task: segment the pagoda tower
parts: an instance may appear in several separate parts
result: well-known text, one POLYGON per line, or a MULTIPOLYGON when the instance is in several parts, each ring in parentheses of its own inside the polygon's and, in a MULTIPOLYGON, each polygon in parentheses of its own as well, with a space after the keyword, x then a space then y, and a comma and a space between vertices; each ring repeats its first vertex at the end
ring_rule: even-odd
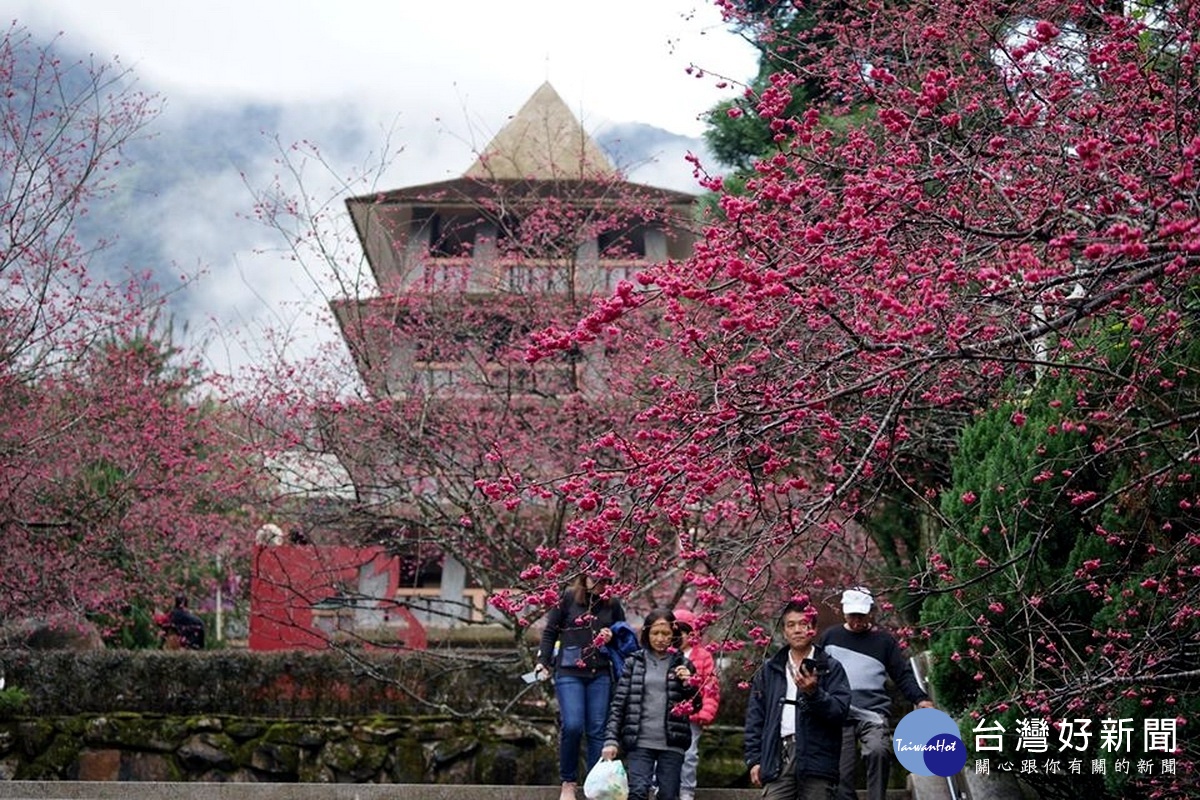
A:
MULTIPOLYGON (((473 395, 480 375, 467 373, 474 367, 437 344, 408 340, 379 315, 404 314, 406 296, 440 294, 446 298, 448 316, 463 316, 468 306, 522 298, 543 308, 579 303, 595 296, 611 294, 621 280, 632 280, 646 265, 688 257, 694 242, 694 195, 626 182, 549 83, 544 83, 487 145, 460 178, 350 198, 346 203, 380 295, 335 301, 332 306, 364 383, 377 397, 457 387, 473 395), (528 230, 532 220, 546 216, 548 208, 573 207, 584 222, 571 230, 556 230, 553 242, 528 230), (645 209, 653 209, 653 221, 648 221, 645 209)), ((471 338, 472 330, 446 332, 456 339, 471 338)))

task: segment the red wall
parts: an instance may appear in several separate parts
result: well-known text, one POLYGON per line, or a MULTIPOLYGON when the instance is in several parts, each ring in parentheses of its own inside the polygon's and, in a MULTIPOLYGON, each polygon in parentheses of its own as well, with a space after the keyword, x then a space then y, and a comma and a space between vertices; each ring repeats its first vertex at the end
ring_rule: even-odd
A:
MULTIPOLYGON (((386 599, 394 598, 398 585, 400 561, 380 547, 364 548, 304 545, 266 545, 255 547, 251 576, 249 648, 253 650, 324 649, 330 646, 329 635, 314 625, 313 605, 342 593, 365 594, 386 599)), ((362 606, 383 608, 390 641, 413 650, 426 648, 425 629, 406 608, 367 599, 358 601, 362 606)), ((365 632, 365 639, 373 638, 372 632, 365 632)))

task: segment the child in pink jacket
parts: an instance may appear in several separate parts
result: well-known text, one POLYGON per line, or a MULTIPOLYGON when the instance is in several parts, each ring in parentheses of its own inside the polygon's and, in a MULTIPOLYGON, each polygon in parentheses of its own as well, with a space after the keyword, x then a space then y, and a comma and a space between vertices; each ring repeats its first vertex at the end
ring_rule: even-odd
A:
POLYGON ((720 697, 720 687, 713 657, 701 641, 700 631, 696 630, 695 615, 687 609, 676 609, 674 613, 676 628, 681 632, 684 642, 683 654, 695 665, 695 680, 699 682, 703 705, 690 717, 692 732, 692 743, 685 756, 681 777, 680 800, 694 800, 696 784, 698 757, 698 741, 703 728, 713 723, 719 707, 720 697))

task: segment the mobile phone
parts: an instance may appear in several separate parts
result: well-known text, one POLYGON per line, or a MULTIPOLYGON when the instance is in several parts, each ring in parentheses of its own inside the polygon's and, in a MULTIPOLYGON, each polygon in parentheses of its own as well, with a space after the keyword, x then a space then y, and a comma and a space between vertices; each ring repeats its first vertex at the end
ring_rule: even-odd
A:
POLYGON ((818 663, 814 658, 804 658, 801 663, 801 669, 806 673, 811 674, 822 675, 826 670, 819 670, 818 663))

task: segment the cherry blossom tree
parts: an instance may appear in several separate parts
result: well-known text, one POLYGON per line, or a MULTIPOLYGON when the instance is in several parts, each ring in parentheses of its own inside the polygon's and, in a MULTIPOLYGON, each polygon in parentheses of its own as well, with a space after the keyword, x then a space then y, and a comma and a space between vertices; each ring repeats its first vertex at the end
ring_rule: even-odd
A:
MULTIPOLYGON (((833 596, 836 586, 873 574, 881 555, 862 533, 862 521, 878 524, 883 493, 905 492, 931 530, 902 542, 912 603, 928 597, 921 635, 966 645, 946 652, 935 673, 956 713, 983 714, 1014 706, 1058 722, 1085 707, 1104 714, 1131 700, 1147 717, 1172 718, 1196 676, 1178 665, 1195 635, 1193 422, 1189 392, 1197 235, 1194 4, 1050 2, 832 3, 805 3, 806 25, 770 27, 776 69, 747 100, 772 133, 772 151, 756 159, 743 191, 731 192, 697 161, 696 179, 719 198, 692 256, 647 265, 630 281, 553 319, 531 307, 519 330, 533 329, 524 356, 535 368, 605 352, 622 359, 606 376, 618 402, 601 407, 592 399, 572 427, 528 421, 525 409, 479 402, 472 425, 422 398, 353 398, 356 415, 377 407, 392 424, 389 446, 415 430, 445 474, 462 475, 460 498, 439 483, 440 535, 455 547, 463 531, 510 531, 493 563, 502 609, 517 616, 542 610, 576 555, 597 554, 600 574, 639 575, 675 564, 691 598, 725 617, 728 634, 765 644, 768 631, 756 624, 794 592, 833 596), (1017 615, 1032 643, 1012 644, 1006 628, 968 638, 990 615, 1017 615), (987 456, 1002 444, 1026 454, 1000 470, 987 456), (533 533, 515 521, 540 512, 555 521, 533 533), (1049 436, 1070 435, 1042 444, 1020 422, 1036 418, 1049 436), (1043 621, 1038 604, 1070 614, 1056 625, 1043 621), (1132 463, 1097 457, 1116 443, 1132 463), (1090 617, 1086 610, 1111 598, 1112 611, 1090 617), (1019 433, 996 435, 997 413, 1019 433), (964 658, 979 675, 954 676, 964 658), (521 431, 554 433, 535 445, 521 431), (1024 671, 1001 676, 1024 653, 1024 671), (1023 538, 1007 542, 1016 519, 1023 538)), ((1187 779, 1130 776, 1124 795, 1186 792, 1187 779)), ((422 319, 432 332, 446 321, 400 302, 388 325, 422 319)), ((721 8, 752 32, 754 5, 727 0, 721 8)), ((1182 774, 1195 759, 1187 744, 1177 755, 1182 774)), ((495 359, 462 343, 464 358, 495 359)), ((420 488, 389 477, 410 499, 420 488)))
POLYGON ((252 486, 235 436, 218 404, 204 402, 204 380, 172 343, 162 295, 144 275, 96 275, 91 257, 104 242, 81 242, 76 235, 78 221, 93 204, 101 203, 119 178, 122 148, 143 133, 157 111, 157 101, 132 89, 131 75, 117 63, 63 61, 52 44, 40 44, 24 29, 14 24, 0 38, 0 71, 7 89, 0 101, 0 339, 0 535, 4 541, 5 565, 0 581, 0 620, 91 619, 112 634, 128 623, 127 609, 165 603, 177 589, 206 587, 211 577, 211 555, 234 534, 239 492, 252 486))
MULTIPOLYGON (((389 159, 345 179, 315 146, 279 147, 279 180, 255 192, 257 216, 280 235, 301 269, 331 304, 361 385, 357 385, 342 353, 322 353, 308 366, 260 376, 253 385, 280 388, 263 400, 260 430, 271 447, 320 459, 335 454, 353 497, 322 503, 323 519, 308 527, 314 541, 387 545, 415 570, 426 560, 452 557, 490 598, 490 621, 504 621, 521 643, 526 629, 557 603, 562 584, 579 573, 587 555, 633 612, 699 598, 709 610, 755 594, 740 585, 747 533, 725 540, 725 528, 757 525, 718 492, 670 516, 643 515, 638 535, 624 536, 617 545, 567 534, 571 521, 607 512, 603 476, 620 461, 622 449, 642 433, 633 421, 654 395, 653 381, 677 366, 678 354, 657 336, 667 327, 656 313, 628 320, 621 329, 603 323, 635 299, 637 275, 654 265, 653 251, 679 259, 691 250, 669 243, 672 237, 693 235, 694 221, 681 215, 680 196, 630 183, 609 168, 581 175, 574 150, 564 156, 571 164, 534 165, 536 180, 496 175, 486 152, 463 180, 390 192, 375 188, 389 159), (546 330, 568 331, 588 316, 586 341, 548 340, 546 330), (350 231, 334 200, 348 195, 356 228, 350 231), (397 200, 411 212, 397 227, 386 223, 397 200), (726 577, 721 589, 705 594, 703 587, 718 572, 726 577), (360 242, 382 242, 372 265, 360 242), (328 189, 316 190, 316 174, 329 174, 328 189), (418 226, 434 233, 422 241, 410 231, 418 226)), ((448 612, 442 623, 469 623, 478 618, 467 604, 448 612)), ((663 491, 666 474, 635 490, 647 499, 663 491)), ((819 553, 783 546, 799 562, 819 553)), ((403 595, 383 602, 422 604, 403 595)))
MULTIPOLYGON (((619 428, 633 412, 645 363, 657 362, 652 349, 626 347, 621 337, 600 332, 592 353, 571 346, 531 364, 527 351, 530 333, 553 326, 572 326, 615 290, 620 298, 634 289, 628 278, 651 263, 644 256, 646 229, 681 228, 670 236, 683 235, 691 223, 663 204, 681 198, 626 182, 619 173, 536 181, 498 179, 490 176, 414 189, 406 200, 415 206, 465 205, 473 211, 461 230, 448 223, 424 247, 418 274, 428 260, 440 270, 436 283, 405 273, 380 286, 360 248, 361 231, 351 230, 330 198, 354 194, 361 206, 385 208, 389 197, 373 188, 384 169, 377 167, 350 178, 332 177, 327 193, 315 191, 314 168, 338 175, 317 148, 280 148, 280 181, 256 193, 258 218, 278 232, 335 311, 351 359, 321 354, 311 368, 262 377, 254 383, 281 387, 279 400, 303 398, 301 418, 271 419, 273 401, 264 403, 260 429, 278 449, 335 455, 352 478, 354 497, 322 525, 325 537, 389 546, 414 564, 449 556, 466 567, 471 583, 494 595, 516 585, 540 587, 531 608, 498 595, 491 613, 502 612, 517 633, 556 602, 561 584, 579 572, 582 557, 593 549, 565 537, 565 523, 596 495, 582 486, 591 456, 580 467, 581 447, 619 428), (486 261, 487 285, 470 267, 486 261)), ((679 568, 673 540, 663 539, 643 562, 618 565, 598 553, 609 576, 619 576, 617 591, 670 594, 683 584, 682 573, 665 582, 662 573, 679 568)), ((444 623, 472 621, 469 606, 444 623)))
MULTIPOLYGON (((652 521, 683 519, 700 505, 756 524, 726 531, 721 546, 738 549, 762 608, 831 574, 849 580, 869 573, 870 555, 851 546, 849 521, 872 515, 882 487, 900 485, 936 524, 936 542, 913 554, 912 597, 936 596, 922 617, 930 637, 984 641, 952 652, 971 664, 967 690, 941 661, 954 712, 992 713, 1001 705, 1059 721, 1071 714, 1114 712, 1122 699, 1147 718, 1190 719, 1179 704, 1196 679, 1181 663, 1196 633, 1192 508, 1197 501, 1190 396, 1197 236, 1194 5, 1187 3, 804 3, 815 23, 791 31, 769 84, 750 99, 774 135, 773 150, 755 161, 744 191, 734 194, 697 164, 700 181, 720 195, 719 210, 692 259, 648 272, 638 289, 568 331, 550 329, 532 353, 589 343, 596 327, 619 329, 630 319, 653 313, 671 328, 658 336, 678 366, 651 382, 655 394, 622 440, 597 442, 612 459, 589 482, 603 510, 569 529, 584 542, 614 546, 643 536, 652 521), (1024 404, 1038 404, 1038 427, 1073 438, 1064 458, 1048 443, 1020 467, 989 472, 979 463, 994 447, 961 437, 980 413, 1036 419, 1024 404), (765 570, 799 541, 818 554, 783 583, 765 570), (787 113, 797 92, 816 81, 825 89, 800 115, 787 113), (1020 645, 1010 627, 971 633, 996 617, 1019 618, 1020 645), (835 545, 862 554, 859 560, 827 558, 835 545), (1041 494, 1042 470, 1049 470, 1058 493, 1041 494), (1048 622, 1038 605, 1072 615, 1048 622), (1091 603, 1110 603, 1111 612, 1090 617, 1091 603), (1114 447, 1129 460, 1097 455, 1114 447), (1093 598, 1073 606, 1075 591, 1093 598)), ((1156 774, 1107 783, 1122 795, 1180 796, 1193 781, 1156 774)), ((1180 741, 1179 770, 1191 770, 1194 748, 1180 741)), ((740 2, 721 5, 753 28, 740 2)))

